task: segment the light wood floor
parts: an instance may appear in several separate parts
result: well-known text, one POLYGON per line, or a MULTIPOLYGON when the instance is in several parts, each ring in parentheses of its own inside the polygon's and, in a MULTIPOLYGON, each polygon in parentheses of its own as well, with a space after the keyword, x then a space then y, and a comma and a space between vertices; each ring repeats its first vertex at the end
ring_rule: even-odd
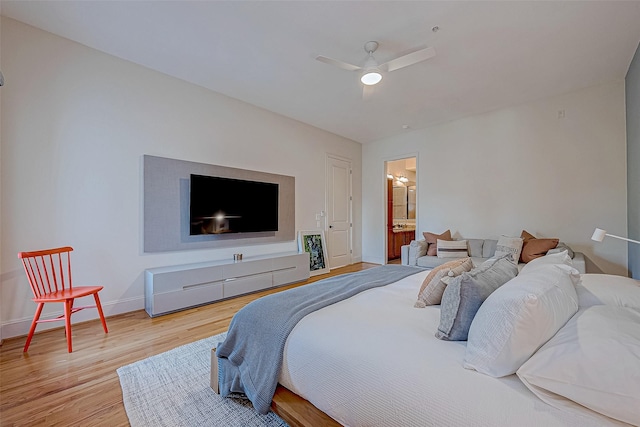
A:
POLYGON ((226 331, 233 315, 241 308, 257 298, 334 275, 358 271, 377 266, 369 263, 359 263, 334 270, 329 274, 313 277, 309 281, 240 297, 152 319, 142 310, 107 318, 109 333, 105 335, 98 320, 72 325, 73 353, 68 354, 63 328, 35 334, 28 353, 22 353, 25 337, 7 339, 0 347, 0 425, 7 426, 129 426, 122 400, 121 387, 115 370, 120 367, 179 346, 226 331))

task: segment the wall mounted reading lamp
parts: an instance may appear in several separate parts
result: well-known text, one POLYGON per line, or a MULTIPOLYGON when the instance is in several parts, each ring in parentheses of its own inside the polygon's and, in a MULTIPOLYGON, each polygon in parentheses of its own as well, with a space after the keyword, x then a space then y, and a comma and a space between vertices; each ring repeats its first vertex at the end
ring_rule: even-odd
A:
POLYGON ((591 239, 598 242, 602 242, 605 236, 607 236, 626 241, 638 244, 640 244, 640 241, 638 241, 618 236, 606 233, 606 230, 600 229, 601 228, 596 228, 593 234, 591 239))

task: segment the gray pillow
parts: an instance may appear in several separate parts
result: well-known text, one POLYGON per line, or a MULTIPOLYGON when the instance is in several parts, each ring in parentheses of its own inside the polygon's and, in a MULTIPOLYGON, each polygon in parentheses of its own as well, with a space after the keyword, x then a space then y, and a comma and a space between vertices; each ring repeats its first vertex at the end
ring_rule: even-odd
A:
POLYGON ((497 244, 498 241, 496 240, 489 239, 485 239, 483 245, 483 253, 482 257, 485 258, 490 258, 494 256, 496 250, 497 244))
POLYGON ((510 255, 495 259, 490 259, 477 268, 461 274, 450 281, 443 294, 441 305, 440 325, 435 335, 438 339, 453 341, 466 341, 472 321, 481 305, 492 292, 516 276, 518 272, 517 265, 511 261, 510 255))
POLYGON ((547 254, 550 254, 559 253, 566 250, 567 251, 570 258, 573 259, 575 254, 574 253, 570 247, 563 242, 559 242, 555 248, 548 251, 547 254))
POLYGON ((484 240, 482 239, 467 239, 468 249, 469 256, 472 257, 482 258, 483 256, 483 246, 484 240))

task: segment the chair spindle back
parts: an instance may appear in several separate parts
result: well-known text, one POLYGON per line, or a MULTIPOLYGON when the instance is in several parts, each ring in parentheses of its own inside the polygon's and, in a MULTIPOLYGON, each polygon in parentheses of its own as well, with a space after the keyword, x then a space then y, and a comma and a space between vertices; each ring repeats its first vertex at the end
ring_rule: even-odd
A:
POLYGON ((62 247, 46 250, 30 252, 21 252, 17 255, 22 261, 30 285, 35 298, 39 298, 45 294, 72 288, 71 264, 70 253, 74 249, 71 247, 62 247))

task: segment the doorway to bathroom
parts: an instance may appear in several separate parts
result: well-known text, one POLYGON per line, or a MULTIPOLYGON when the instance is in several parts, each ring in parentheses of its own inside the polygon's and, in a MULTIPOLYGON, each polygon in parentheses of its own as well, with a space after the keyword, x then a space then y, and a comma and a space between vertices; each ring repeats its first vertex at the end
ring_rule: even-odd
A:
POLYGON ((415 238, 417 211, 417 157, 409 157, 385 162, 386 184, 386 250, 388 263, 400 263, 401 253, 401 247, 408 244, 415 238))

